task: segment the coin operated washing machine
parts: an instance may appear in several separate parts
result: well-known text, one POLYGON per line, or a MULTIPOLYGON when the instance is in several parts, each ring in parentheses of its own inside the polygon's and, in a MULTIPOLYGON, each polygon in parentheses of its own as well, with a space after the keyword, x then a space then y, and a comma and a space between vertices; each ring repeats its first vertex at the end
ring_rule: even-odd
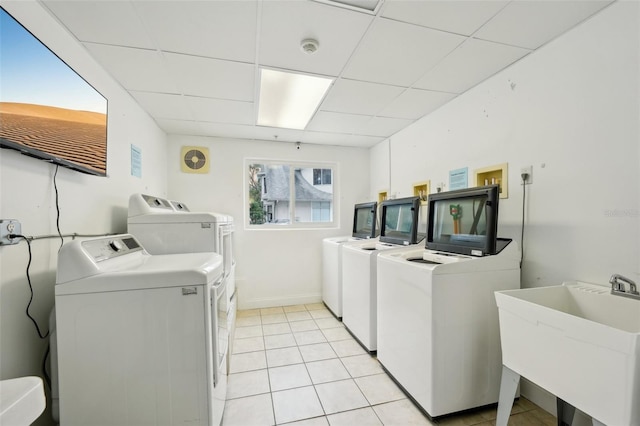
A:
POLYGON ((430 195, 426 246, 401 253, 381 253, 377 263, 378 292, 378 359, 385 369, 430 418, 496 403, 498 399, 502 367, 498 315, 494 291, 520 288, 520 252, 516 243, 508 239, 497 238, 498 201, 499 197, 497 187, 481 187, 430 195))
POLYGON ((417 231, 421 227, 420 201, 417 196, 384 201, 381 205, 381 219, 382 227, 379 240, 368 240, 344 243, 342 247, 342 282, 343 314, 342 321, 347 329, 367 351, 372 352, 377 351, 377 285, 376 266, 379 253, 390 251, 404 251, 409 250, 417 244, 423 238, 423 234, 417 231))
POLYGON ((54 419, 65 425, 107 425, 169 424, 220 425, 226 396, 226 356, 228 341, 226 306, 226 288, 222 283, 222 256, 212 253, 149 255, 132 235, 124 234, 67 243, 60 249, 55 290, 55 320, 51 333, 54 419))
MULTIPOLYGON (((225 214, 209 212, 192 212, 185 203, 139 193, 130 195, 128 211, 128 232, 134 235, 150 254, 170 254, 181 253, 214 252, 222 255, 224 274, 223 281, 227 289, 227 298, 229 338, 229 348, 233 348, 233 344, 237 307, 237 295, 235 283, 235 258, 233 245, 234 227, 233 217, 225 214)), ((231 349, 227 358, 230 366, 231 349)))
POLYGON ((377 218, 377 202, 358 203, 354 207, 353 231, 351 236, 330 237, 323 239, 323 271, 322 298, 324 303, 337 319, 342 320, 342 245, 347 242, 377 239, 378 235, 377 218))

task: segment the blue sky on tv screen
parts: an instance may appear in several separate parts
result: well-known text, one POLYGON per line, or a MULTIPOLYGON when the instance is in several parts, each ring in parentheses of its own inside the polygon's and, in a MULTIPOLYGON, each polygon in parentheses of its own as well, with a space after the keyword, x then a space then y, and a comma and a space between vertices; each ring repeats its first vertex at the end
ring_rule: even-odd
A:
POLYGON ((27 103, 51 106, 75 110, 91 111, 106 114, 108 101, 43 44, 2 9, 0 10, 0 102, 8 102, 27 103))

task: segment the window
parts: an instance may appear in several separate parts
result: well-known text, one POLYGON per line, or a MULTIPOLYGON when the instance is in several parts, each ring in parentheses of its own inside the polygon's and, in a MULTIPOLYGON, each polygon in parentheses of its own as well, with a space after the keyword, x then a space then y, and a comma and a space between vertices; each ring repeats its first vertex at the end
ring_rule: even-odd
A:
POLYGON ((333 225, 334 219, 334 204, 333 177, 335 166, 328 165, 289 163, 267 161, 247 160, 248 180, 248 224, 252 226, 275 227, 320 227, 333 225))
POLYGON ((330 169, 313 169, 313 184, 316 185, 327 185, 325 184, 331 185, 331 174, 332 170, 330 169))
POLYGON ((312 214, 312 218, 314 222, 331 222, 331 202, 326 202, 321 201, 319 202, 311 202, 312 214))

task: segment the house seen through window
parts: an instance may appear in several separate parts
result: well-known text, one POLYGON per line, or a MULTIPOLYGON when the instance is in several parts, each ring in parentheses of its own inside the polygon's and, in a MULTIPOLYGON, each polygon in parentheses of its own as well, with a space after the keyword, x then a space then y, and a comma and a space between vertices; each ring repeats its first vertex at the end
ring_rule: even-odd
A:
POLYGON ((289 163, 248 161, 248 175, 249 225, 279 225, 284 227, 293 226, 325 226, 333 223, 334 201, 333 181, 334 167, 326 165, 304 165, 289 163))
POLYGON ((313 169, 313 184, 316 185, 323 185, 327 184, 330 185, 332 181, 331 176, 332 169, 313 169))

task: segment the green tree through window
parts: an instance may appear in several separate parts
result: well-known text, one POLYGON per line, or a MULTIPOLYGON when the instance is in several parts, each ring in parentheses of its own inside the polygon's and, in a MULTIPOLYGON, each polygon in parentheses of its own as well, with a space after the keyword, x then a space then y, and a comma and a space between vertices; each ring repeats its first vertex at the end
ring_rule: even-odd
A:
POLYGON ((260 170, 260 166, 255 164, 249 164, 249 188, 250 210, 250 224, 261 224, 265 223, 265 213, 261 199, 262 189, 260 180, 258 174, 260 170))

